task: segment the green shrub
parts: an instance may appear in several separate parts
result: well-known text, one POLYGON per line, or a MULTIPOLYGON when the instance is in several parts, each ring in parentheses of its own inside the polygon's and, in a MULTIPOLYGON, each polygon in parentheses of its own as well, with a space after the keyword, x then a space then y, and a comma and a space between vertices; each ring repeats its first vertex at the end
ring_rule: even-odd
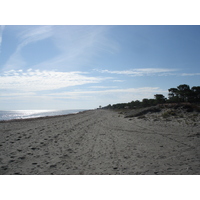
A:
POLYGON ((173 110, 169 110, 165 112, 162 114, 163 119, 164 118, 167 118, 171 116, 176 116, 176 114, 173 110))
POLYGON ((166 118, 170 117, 169 112, 164 112, 162 115, 163 118, 166 118))

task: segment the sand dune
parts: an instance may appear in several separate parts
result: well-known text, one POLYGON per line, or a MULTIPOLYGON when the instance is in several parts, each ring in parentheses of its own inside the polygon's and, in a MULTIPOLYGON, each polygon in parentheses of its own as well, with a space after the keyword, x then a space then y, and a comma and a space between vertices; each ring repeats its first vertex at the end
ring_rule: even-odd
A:
POLYGON ((159 117, 158 114, 146 114, 145 117, 124 118, 124 115, 108 110, 93 110, 77 114, 64 116, 25 120, 18 120, 10 122, 0 122, 0 174, 47 174, 80 175, 84 174, 88 175, 93 174, 117 174, 131 175, 142 174, 200 174, 200 122, 184 118, 171 120, 159 117))

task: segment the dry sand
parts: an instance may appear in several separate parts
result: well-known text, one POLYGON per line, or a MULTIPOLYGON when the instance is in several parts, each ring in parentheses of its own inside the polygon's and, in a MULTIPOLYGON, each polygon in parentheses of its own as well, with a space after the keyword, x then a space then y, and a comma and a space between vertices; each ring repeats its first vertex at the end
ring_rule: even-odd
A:
POLYGON ((0 122, 0 174, 38 174, 77 175, 84 174, 88 175, 93 174, 116 174, 133 175, 140 174, 144 175, 149 174, 163 174, 167 175, 172 174, 200 174, 200 129, 199 114, 190 113, 191 117, 180 117, 162 118, 162 113, 147 114, 142 117, 126 118, 117 112, 106 110, 93 110, 71 115, 36 119, 5 122, 0 122))

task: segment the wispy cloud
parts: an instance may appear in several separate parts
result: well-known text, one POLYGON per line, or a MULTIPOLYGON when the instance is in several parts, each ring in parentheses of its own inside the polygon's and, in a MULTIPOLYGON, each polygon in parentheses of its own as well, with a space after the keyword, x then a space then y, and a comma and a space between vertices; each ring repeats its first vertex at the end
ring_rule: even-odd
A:
POLYGON ((118 52, 119 48, 117 43, 107 38, 106 34, 110 27, 100 26, 58 26, 55 30, 53 27, 53 34, 52 39, 56 48, 60 50, 60 54, 53 58, 45 61, 41 63, 36 64, 33 68, 42 68, 55 69, 55 67, 60 70, 66 69, 66 68, 71 70, 73 68, 79 69, 80 67, 85 66, 89 67, 93 59, 94 58, 99 56, 102 52, 106 53, 111 54, 118 52))
POLYGON ((12 93, 4 92, 5 93, 1 93, 0 95, 1 99, 3 97, 7 97, 5 98, 9 97, 13 98, 14 97, 21 97, 19 98, 23 97, 23 98, 27 96, 28 97, 37 95, 33 92, 22 92, 14 93, 16 92, 12 93))
POLYGON ((1 47, 2 39, 3 31, 5 26, 4 25, 0 25, 0 54, 1 52, 1 47))
POLYGON ((181 76, 199 76, 200 74, 200 73, 182 73, 181 76))
MULTIPOLYGON (((75 98, 80 99, 78 98, 83 98, 84 96, 88 98, 89 97, 96 96, 96 98, 99 98, 99 96, 110 95, 115 95, 119 97, 117 99, 123 98, 128 95, 129 96, 131 96, 136 99, 149 98, 153 98, 153 95, 159 93, 166 93, 168 92, 164 90, 159 88, 160 87, 143 87, 139 88, 135 88, 117 89, 99 90, 91 91, 92 90, 82 91, 65 92, 59 93, 52 93, 48 95, 53 96, 60 98, 75 98)), ((113 96, 112 97, 113 99, 113 96)))
POLYGON ((4 69, 16 69, 24 67, 26 64, 22 56, 21 55, 21 50, 27 45, 31 43, 39 41, 47 38, 51 36, 52 36, 53 32, 52 30, 52 26, 30 26, 30 27, 24 30, 18 34, 19 45, 17 47, 15 51, 10 57, 7 61, 5 65, 4 69))
POLYGON ((20 33, 18 36, 21 42, 21 44, 25 45, 29 43, 44 39, 49 37, 52 36, 53 32, 53 27, 51 26, 30 26, 32 27, 28 28, 25 30, 21 32, 20 33))
POLYGON ((98 57, 102 52, 106 53, 111 54, 118 52, 119 48, 118 44, 108 37, 107 34, 110 28, 106 26, 29 26, 24 26, 23 29, 17 36, 19 43, 14 53, 10 57, 7 61, 4 66, 4 70, 19 69, 29 67, 36 69, 49 69, 47 70, 55 69, 63 71, 70 70, 74 69, 79 70, 83 66, 89 66, 92 61, 92 59, 98 57), (29 44, 43 40, 51 37, 51 41, 53 46, 52 48, 57 50, 58 54, 53 57, 34 64, 26 63, 26 59, 23 57, 22 53, 23 48, 29 44))
POLYGON ((104 89, 113 88, 117 88, 117 86, 91 86, 88 88, 99 89, 104 89))
POLYGON ((80 72, 76 71, 72 72, 64 72, 46 71, 34 70, 30 69, 26 71, 20 70, 12 70, 4 72, 0 77, 0 89, 5 90, 29 91, 30 92, 36 91, 53 90, 59 89, 71 86, 82 85, 92 83, 98 83, 105 79, 104 78, 87 76, 85 73, 80 72))
POLYGON ((176 69, 159 68, 141 68, 139 69, 122 70, 120 71, 102 70, 95 70, 102 73, 106 73, 122 75, 137 76, 150 76, 157 75, 161 76, 168 75, 173 75, 170 73, 178 70, 176 69))
POLYGON ((166 91, 158 87, 142 87, 138 88, 128 88, 104 89, 94 90, 72 91, 60 93, 53 93, 49 94, 49 98, 51 97, 56 100, 66 102, 74 101, 85 102, 82 104, 87 104, 89 108, 90 107, 97 107, 100 105, 105 106, 109 104, 122 103, 126 102, 130 102, 134 100, 141 100, 144 98, 154 98, 155 93, 156 94, 163 94, 166 96, 168 91, 166 91))
POLYGON ((68 53, 70 53, 70 56, 75 56, 78 54, 85 52, 86 48, 89 52, 90 51, 95 49, 96 52, 93 52, 94 54, 99 51, 106 51, 110 53, 114 53, 114 52, 118 51, 118 47, 117 43, 112 40, 108 39, 106 36, 106 34, 110 27, 102 26, 59 26, 54 33, 54 37, 57 47, 68 53))
POLYGON ((117 92, 125 93, 130 92, 132 93, 137 92, 141 92, 141 93, 146 92, 150 92, 154 91, 159 92, 163 91, 162 92, 164 91, 159 88, 159 87, 143 87, 139 88, 135 88, 119 89, 115 89, 105 90, 89 91, 78 91, 67 93, 69 92, 58 93, 54 93, 50 95, 59 95, 74 94, 89 94, 104 93, 119 93, 117 92))
POLYGON ((124 80, 114 80, 112 81, 118 83, 116 82, 120 83, 125 81, 124 80))

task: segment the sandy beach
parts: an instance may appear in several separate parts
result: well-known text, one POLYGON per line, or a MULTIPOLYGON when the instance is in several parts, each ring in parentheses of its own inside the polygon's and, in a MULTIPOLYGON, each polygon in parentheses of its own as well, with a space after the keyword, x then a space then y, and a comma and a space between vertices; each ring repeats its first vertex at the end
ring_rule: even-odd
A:
POLYGON ((200 127, 199 114, 193 113, 186 114, 188 116, 174 117, 174 116, 167 118, 161 113, 148 113, 142 117, 135 117, 127 118, 118 112, 108 110, 98 109, 70 115, 36 119, 8 121, 0 123, 0 175, 22 174, 27 175, 90 175, 94 174, 99 175, 173 175, 179 175, 200 174, 200 127))

